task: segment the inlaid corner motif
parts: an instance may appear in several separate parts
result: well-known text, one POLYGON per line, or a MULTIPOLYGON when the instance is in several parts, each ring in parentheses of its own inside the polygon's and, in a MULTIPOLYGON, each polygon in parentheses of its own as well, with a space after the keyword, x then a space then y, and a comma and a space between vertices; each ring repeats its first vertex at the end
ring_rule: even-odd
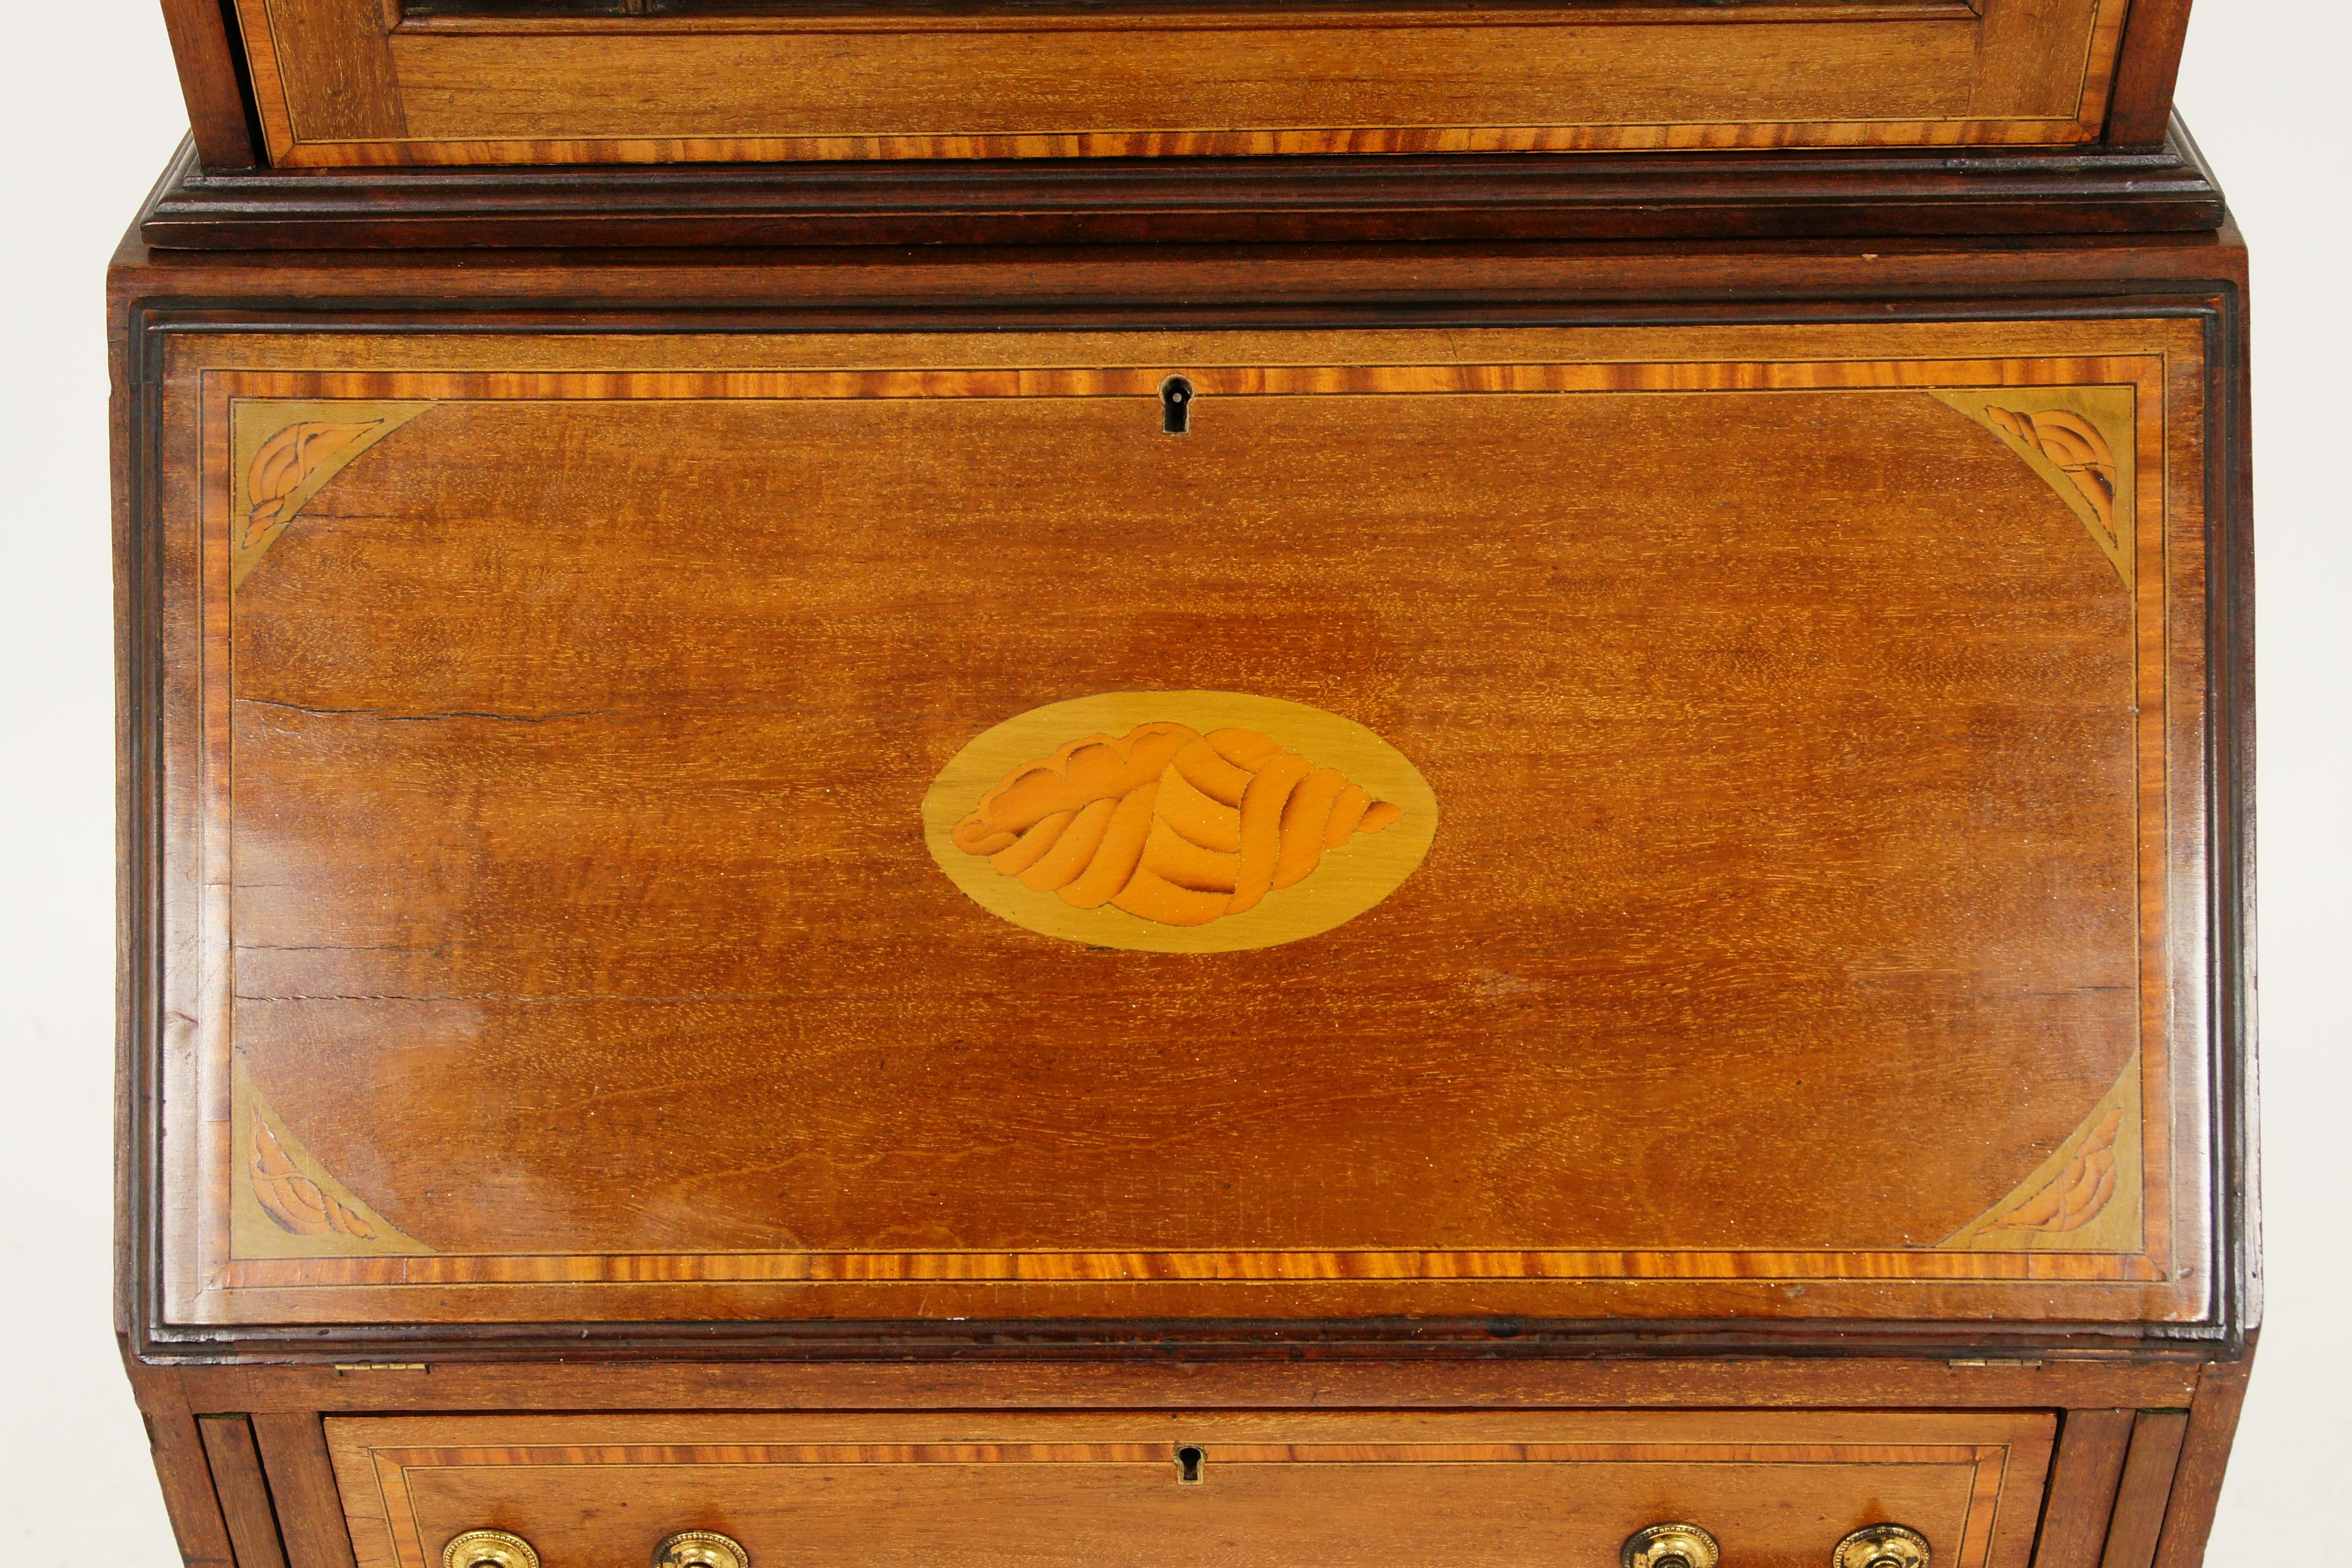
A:
POLYGON ((2139 1063, 2137 1052, 2120 1078, 2053 1156, 2005 1198, 1940 1245, 1979 1250, 2135 1253, 2142 1250, 2139 1063))
POLYGON ((303 510, 325 487, 366 452, 432 406, 430 403, 300 402, 239 400, 231 405, 231 587, 241 584, 303 510))
POLYGON ((2032 467, 2082 521, 2091 537, 2129 588, 2136 582, 2136 390, 2126 384, 2063 388, 2008 387, 1990 390, 1937 391, 1932 395, 1990 429, 2032 467))
POLYGON ((433 1250, 403 1233, 314 1162, 260 1096, 239 1060, 233 1083, 232 1255, 240 1258, 341 1257, 425 1254, 433 1250))
POLYGON ((1315 708, 1234 692, 1119 692, 1045 706, 999 725, 968 744, 943 770, 923 803, 926 840, 940 867, 982 908, 1032 931, 1101 946, 1152 951, 1231 951, 1272 945, 1323 932, 1370 909, 1409 877, 1428 851, 1437 821, 1434 795, 1413 765, 1368 729, 1315 708))

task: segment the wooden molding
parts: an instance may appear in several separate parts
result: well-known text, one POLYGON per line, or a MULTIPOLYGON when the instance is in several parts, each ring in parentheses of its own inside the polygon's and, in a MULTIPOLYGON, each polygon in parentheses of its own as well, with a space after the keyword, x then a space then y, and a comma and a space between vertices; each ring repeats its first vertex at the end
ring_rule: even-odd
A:
POLYGON ((1528 154, 1518 156, 1052 161, 639 168, 223 172, 183 154, 141 226, 146 243, 162 248, 320 248, 468 246, 822 246, 916 243, 984 244, 1731 238, 2211 231, 2223 220, 2222 193, 2179 125, 2158 150, 1528 154))

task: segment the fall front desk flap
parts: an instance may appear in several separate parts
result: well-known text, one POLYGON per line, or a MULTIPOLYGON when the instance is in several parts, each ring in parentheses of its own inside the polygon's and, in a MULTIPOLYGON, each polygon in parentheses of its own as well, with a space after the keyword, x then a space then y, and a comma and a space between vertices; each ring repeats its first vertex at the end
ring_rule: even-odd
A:
POLYGON ((164 440, 202 455, 163 504, 167 888, 166 1307, 175 1321, 1430 1315, 2194 1321, 2210 1310, 2202 848, 2202 344, 2192 324, 2135 321, 1792 328, 845 338, 188 335, 165 363, 164 440))

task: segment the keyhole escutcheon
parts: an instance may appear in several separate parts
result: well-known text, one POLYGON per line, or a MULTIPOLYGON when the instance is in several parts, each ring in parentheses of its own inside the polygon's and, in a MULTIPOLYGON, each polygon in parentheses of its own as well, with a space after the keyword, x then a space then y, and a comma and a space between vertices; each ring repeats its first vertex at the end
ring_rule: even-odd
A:
POLYGON ((1163 433, 1181 436, 1189 433, 1190 407, 1195 394, 1193 384, 1182 375, 1171 375, 1160 385, 1163 433))

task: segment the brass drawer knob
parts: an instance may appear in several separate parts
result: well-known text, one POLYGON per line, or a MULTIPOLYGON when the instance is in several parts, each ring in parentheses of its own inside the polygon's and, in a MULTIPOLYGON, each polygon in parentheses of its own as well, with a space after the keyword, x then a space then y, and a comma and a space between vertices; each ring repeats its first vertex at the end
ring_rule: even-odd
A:
POLYGON ((1665 1522, 1646 1527, 1626 1539, 1621 1549, 1621 1568, 1717 1568, 1721 1554, 1717 1540, 1704 1528, 1686 1522, 1665 1522))
POLYGON ((653 1568, 750 1568, 750 1555, 744 1547, 729 1536, 714 1531, 690 1530, 668 1535, 655 1550, 653 1568))
POLYGON ((1832 1568, 1929 1568, 1933 1552, 1925 1535, 1905 1526, 1881 1523, 1856 1531, 1841 1541, 1833 1552, 1832 1568))
POLYGON ((479 1529, 461 1533, 449 1542, 444 1551, 444 1568, 540 1568, 540 1559, 534 1548, 520 1536, 496 1529, 479 1529))

